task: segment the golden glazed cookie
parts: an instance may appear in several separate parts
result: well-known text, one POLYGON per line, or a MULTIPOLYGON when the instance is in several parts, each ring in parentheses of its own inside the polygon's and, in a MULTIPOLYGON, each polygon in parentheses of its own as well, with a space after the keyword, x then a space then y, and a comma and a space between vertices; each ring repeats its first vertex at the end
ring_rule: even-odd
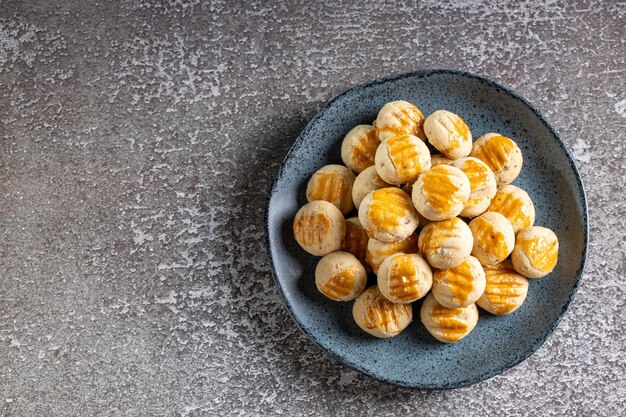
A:
POLYGON ((460 170, 452 166, 442 164, 434 167, 420 176, 413 187, 412 194, 412 200, 418 212, 428 219, 434 221, 439 221, 451 218, 460 214, 468 200, 470 193, 470 184, 466 175, 460 170))
POLYGON ((374 190, 389 187, 391 185, 381 180, 375 167, 371 166, 362 171, 356 178, 352 190, 352 198, 357 211, 362 201, 368 193, 374 190))
POLYGON ((366 256, 366 261, 368 265, 370 265, 374 273, 378 274, 379 268, 383 261, 388 257, 396 253, 400 252, 408 254, 413 253, 418 253, 418 236, 412 233, 409 237, 401 241, 388 243, 379 241, 370 237, 367 245, 366 256))
POLYGON ((498 186, 511 183, 519 174, 523 164, 523 160, 521 151, 517 144, 511 139, 496 133, 489 133, 482 136, 474 142, 472 147, 471 156, 479 159, 486 163, 495 174, 498 186))
POLYGON ((415 181, 420 174, 430 169, 430 153, 425 143, 417 137, 412 135, 401 135, 392 137, 382 142, 376 151, 375 160, 375 167, 380 177, 387 183, 398 185, 409 182, 415 181))
POLYGON ((421 256, 424 256, 432 267, 440 269, 447 269, 455 267, 461 264, 470 256, 473 245, 473 238, 472 233, 468 225, 459 218, 456 217, 439 222, 433 222, 426 225, 420 233, 418 242, 421 256))
POLYGON ((535 211, 533 202, 527 193, 520 188, 513 185, 503 185, 497 192, 490 204, 488 210, 500 213, 506 217, 512 225, 515 232, 517 234, 520 230, 533 225, 535 220, 535 211))
POLYGON ((366 289, 355 301, 353 307, 353 317, 358 326, 367 333, 379 338, 385 338, 394 337, 407 327, 412 320, 412 308, 411 304, 401 304, 393 303, 384 297, 377 286, 373 286, 366 289))
POLYGON ((469 180, 470 184, 470 195, 468 200, 460 214, 465 217, 475 217, 486 211, 492 199, 496 194, 497 188, 495 175, 487 165, 479 159, 472 157, 467 157, 455 160, 452 165, 458 168, 465 173, 469 180))
POLYGON ((526 298, 529 285, 527 279, 515 271, 510 261, 507 260, 492 267, 485 267, 486 285, 484 293, 476 302, 478 306, 491 313, 498 316, 512 313, 522 305, 526 298))
POLYGON ((425 296, 431 288, 432 282, 432 272, 429 266, 423 258, 416 254, 411 254, 397 253, 386 258, 381 265, 378 272, 377 281, 380 292, 390 301, 396 303, 405 304, 413 302, 425 296))
POLYGON ((293 228, 295 239, 302 248, 309 253, 316 256, 322 256, 341 248, 341 244, 346 232, 346 223, 343 215, 335 205, 325 201, 312 201, 299 209, 294 219, 293 228))
POLYGON ((456 342, 467 336, 475 327, 478 321, 478 310, 475 303, 463 308, 451 308, 445 307, 438 303, 431 292, 424 300, 420 312, 420 317, 422 322, 431 335, 441 342, 447 343, 456 342))
POLYGON ((439 151, 450 159, 456 159, 468 156, 472 148, 472 135, 466 123, 457 115, 451 112, 444 110, 437 110, 431 114, 425 119, 424 126, 424 131, 429 142, 439 151))
POLYGON ((342 143, 341 150, 341 156, 342 160, 346 166, 358 174, 368 167, 373 166, 375 154, 380 142, 373 126, 369 125, 358 125, 351 130, 345 137, 342 143))
POLYGON ((362 293, 366 285, 367 279, 367 274, 362 264, 351 254, 346 252, 338 251, 325 255, 318 263, 315 272, 315 281, 317 289, 324 295, 329 298, 336 301, 347 301, 352 300, 362 293))
POLYGON ((485 289, 486 282, 485 273, 481 264, 476 258, 471 256, 462 263, 454 268, 448 269, 436 270, 434 274, 433 281, 432 293, 435 298, 441 305, 451 308, 466 307, 477 301, 482 295, 485 289))
POLYGON ((307 201, 323 200, 334 204, 344 215, 355 209, 352 198, 352 188, 355 181, 355 175, 345 166, 332 164, 324 166, 314 173, 307 185, 306 193, 307 201))
POLYGON ((369 236, 384 242, 394 242, 402 240, 408 237, 416 230, 419 220, 416 212, 411 202, 410 196, 400 189, 393 187, 371 191, 364 199, 359 208, 358 216, 361 223, 367 231, 369 236))
POLYGON ((379 139, 383 141, 395 136, 408 135, 413 135, 418 137, 422 140, 427 140, 423 129, 424 117, 421 111, 415 105, 405 101, 394 101, 384 105, 379 112, 377 118, 373 124, 379 139))
POLYGON ((355 256, 367 269, 366 258, 366 252, 369 238, 366 231, 362 226, 358 218, 359 217, 353 217, 346 220, 346 233, 341 245, 341 250, 349 253, 355 256))
POLYGON ((499 213, 493 212, 486 212, 472 220, 469 224, 474 240, 472 255, 476 257, 482 265, 488 266, 498 264, 508 257, 512 251, 515 244, 515 234, 512 226, 508 220, 504 216, 499 213))
POLYGON ((547 228, 539 226, 531 226, 520 231, 516 237, 515 246, 511 255, 513 266, 516 271, 528 278, 540 278, 545 276, 552 272, 557 263, 559 245, 557 236, 553 231, 547 228))

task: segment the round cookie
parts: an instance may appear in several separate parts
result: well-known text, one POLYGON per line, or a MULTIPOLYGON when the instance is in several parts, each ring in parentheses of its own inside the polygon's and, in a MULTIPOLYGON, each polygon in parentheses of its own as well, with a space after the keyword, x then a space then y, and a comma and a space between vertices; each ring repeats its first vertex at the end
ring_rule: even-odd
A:
POLYGON ((434 167, 420 176, 413 187, 412 194, 412 200, 418 212, 428 219, 434 221, 439 221, 451 218, 460 214, 468 200, 470 193, 470 184, 466 175, 459 169, 448 165, 442 164, 434 167))
POLYGON ((470 184, 470 195, 468 200, 460 214, 465 217, 475 217, 486 211, 492 199, 496 194, 497 190, 496 178, 492 171, 485 163, 478 159, 473 157, 468 157, 455 160, 452 165, 458 168, 465 173, 469 180, 470 184))
POLYGON ((474 240, 472 254, 479 260, 482 265, 488 266, 498 264, 508 257, 512 251, 515 244, 515 234, 512 226, 508 220, 504 216, 499 213, 493 212, 486 212, 481 215, 473 219, 469 224, 474 240))
POLYGON ((379 268, 383 261, 388 257, 396 253, 400 252, 408 254, 411 253, 418 253, 418 236, 412 233, 408 238, 398 242, 393 242, 389 243, 370 238, 367 245, 366 254, 366 261, 368 265, 370 265, 374 273, 378 274, 379 268))
POLYGON ((416 230, 419 220, 417 213, 412 205, 410 196, 400 189, 392 187, 371 191, 364 199, 359 207, 358 216, 361 223, 367 231, 369 236, 384 242, 394 242, 402 240, 408 237, 416 230))
POLYGON ((401 135, 392 137, 382 142, 376 151, 375 160, 375 166, 379 175, 385 182, 396 185, 415 181, 420 174, 430 169, 430 153, 425 143, 417 137, 412 135, 401 135))
POLYGON ((352 189, 352 198, 357 211, 362 201, 368 193, 374 190, 389 187, 391 185, 381 180, 375 167, 371 166, 362 171, 355 179, 352 189))
POLYGON ((535 220, 535 210, 533 202, 527 193, 520 188, 509 184, 501 187, 496 193, 489 206, 488 210, 500 213, 506 217, 512 225, 515 232, 517 234, 520 230, 533 225, 535 220))
POLYGON ((485 273, 481 264, 475 257, 470 256, 462 263, 454 268, 448 269, 436 270, 433 277, 432 293, 435 298, 441 305, 451 308, 466 307, 477 301, 482 295, 485 289, 486 283, 485 273))
POLYGON ((324 166, 314 173, 307 184, 306 195, 307 201, 323 200, 334 204, 343 214, 347 214, 354 209, 352 194, 353 183, 355 182, 355 175, 345 166, 332 164, 324 166))
POLYGON ((377 286, 372 286, 363 291, 359 297, 355 300, 352 311, 354 320, 360 328, 371 335, 380 338, 389 338, 395 336, 405 329, 412 320, 412 308, 411 304, 401 304, 393 303, 384 297, 377 286))
POLYGON ((478 306, 491 313, 498 316, 512 313, 522 305, 526 298, 529 285, 528 280, 514 270, 511 262, 508 260, 494 266, 484 268, 486 279, 486 285, 484 293, 476 302, 478 306))
POLYGON ((394 101, 386 104, 380 109, 377 118, 373 124, 379 139, 383 141, 392 137, 402 135, 414 135, 418 137, 422 140, 427 140, 423 129, 424 117, 421 111, 414 104, 404 101, 394 101))
POLYGON ((424 300, 420 312, 420 317, 422 322, 431 335, 441 342, 447 343, 456 342, 467 336, 475 327, 478 321, 478 310, 475 303, 463 308, 451 308, 445 307, 438 303, 431 292, 424 300))
POLYGON ((312 201, 299 209, 295 216, 293 226, 294 236, 299 245, 306 251, 311 254, 317 256, 322 256, 341 248, 341 244, 346 232, 346 223, 343 215, 335 205, 325 201, 312 201))
POLYGON ((431 155, 431 167, 442 164, 446 164, 448 165, 452 164, 453 160, 443 155, 439 154, 435 154, 431 155))
POLYGON ((318 263, 315 272, 315 281, 317 289, 324 295, 329 298, 336 301, 349 301, 354 299, 363 292, 367 282, 367 274, 363 266, 356 257, 346 252, 338 251, 325 255, 318 263))
POLYGON ((498 186, 511 183, 520 173, 523 163, 522 152, 516 143, 511 139, 496 133, 487 133, 474 142, 472 147, 471 156, 479 159, 486 163, 495 174, 498 186))
POLYGON ((473 238, 472 233, 468 225, 456 216, 452 218, 439 222, 433 222, 426 225, 420 232, 418 242, 421 256, 424 256, 432 267, 440 269, 447 269, 455 267, 461 264, 470 256, 473 246, 473 238))
POLYGON ((423 258, 416 254, 411 254, 397 253, 386 258, 381 265, 378 272, 377 281, 380 292, 391 302, 403 304, 411 303, 425 296, 431 288, 433 276, 430 267, 423 258))
POLYGON ((362 172, 366 168, 374 165, 374 157, 380 142, 372 125, 358 125, 351 130, 344 138, 341 148, 341 156, 342 160, 346 166, 358 174, 362 172))
POLYGON ((439 151, 452 160, 468 156, 472 149, 472 135, 467 125, 457 114, 444 110, 437 110, 431 114, 425 119, 424 126, 424 131, 429 142, 439 151))
POLYGON ((346 219, 346 233, 341 245, 341 250, 349 253, 355 256, 367 269, 366 258, 366 252, 369 238, 366 231, 362 226, 357 216, 350 218, 346 219))
POLYGON ((547 228, 539 226, 531 226, 520 231, 517 236, 515 242, 515 246, 511 255, 512 264, 516 271, 528 278, 540 278, 545 276, 552 272, 557 263, 559 246, 558 239, 555 233, 551 230, 547 228))

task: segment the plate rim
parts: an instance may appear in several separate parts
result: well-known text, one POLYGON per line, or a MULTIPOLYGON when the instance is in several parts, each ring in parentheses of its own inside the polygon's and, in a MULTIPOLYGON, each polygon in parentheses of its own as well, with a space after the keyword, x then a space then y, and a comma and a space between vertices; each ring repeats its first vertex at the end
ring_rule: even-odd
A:
POLYGON ((487 380, 515 367, 533 355, 545 342, 554 331, 563 318, 574 298, 581 284, 588 257, 589 231, 589 221, 587 197, 580 173, 569 150, 553 126, 533 104, 515 90, 481 75, 469 71, 452 69, 422 69, 381 77, 355 85, 336 96, 325 104, 309 121, 299 134, 281 162, 277 173, 269 188, 265 204, 264 220, 265 224, 265 243, 272 276, 283 304, 296 325, 315 345, 340 363, 373 379, 404 388, 431 390, 446 390, 466 387, 487 380), (501 90, 530 109, 548 130, 559 146, 564 152, 573 171, 582 205, 583 229, 583 245, 582 260, 576 275, 576 279, 564 305, 554 322, 549 325, 541 336, 535 340, 529 349, 516 359, 495 370, 452 383, 442 384, 412 384, 372 372, 358 364, 323 346, 316 336, 303 327, 296 317, 279 281, 272 254, 269 223, 270 219, 269 207, 279 180, 283 177, 286 163, 294 149, 299 146, 308 132, 331 106, 345 95, 377 85, 393 82, 412 77, 425 78, 434 75, 449 75, 474 79, 489 86, 501 90))

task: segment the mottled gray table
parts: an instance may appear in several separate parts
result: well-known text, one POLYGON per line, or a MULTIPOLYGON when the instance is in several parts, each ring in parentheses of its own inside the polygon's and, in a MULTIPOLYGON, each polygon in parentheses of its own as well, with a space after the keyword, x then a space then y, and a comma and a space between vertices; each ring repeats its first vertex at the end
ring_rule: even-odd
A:
POLYGON ((430 0, 417 5, 378 1, 349 3, 300 1, 282 5, 257 2, 151 0, 112 2, 2 0, 0 8, 0 411, 5 416, 102 415, 477 415, 620 415, 626 406, 625 242, 626 16, 617 1, 507 2, 472 0, 453 6, 430 0), (443 393, 399 389, 360 375, 329 358, 299 332, 279 300, 266 259, 263 216, 265 195, 283 156, 303 126, 325 102, 351 86, 380 76, 423 68, 462 68, 491 77, 521 92, 552 120, 576 159, 586 185, 591 217, 591 243, 587 271, 574 303, 557 330, 534 356, 502 375, 467 388, 443 393))

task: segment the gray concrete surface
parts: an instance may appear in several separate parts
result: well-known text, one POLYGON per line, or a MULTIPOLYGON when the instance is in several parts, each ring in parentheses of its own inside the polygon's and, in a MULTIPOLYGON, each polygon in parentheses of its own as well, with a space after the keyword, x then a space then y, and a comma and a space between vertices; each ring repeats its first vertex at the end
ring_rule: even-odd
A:
POLYGON ((111 2, 2 0, 0 8, 0 415, 9 416, 391 415, 618 416, 626 408, 625 237, 626 20, 624 3, 609 1, 485 1, 400 3, 391 2, 259 2, 144 0, 111 2), (299 332, 282 306, 271 278, 264 247, 263 202, 278 165, 301 128, 326 101, 353 85, 381 76, 419 68, 463 68, 499 80, 524 94, 554 123, 577 160, 587 188, 591 218, 591 245, 587 273, 574 304, 557 330, 534 356, 502 375, 471 387, 447 392, 402 390, 364 377, 330 359, 299 332))

